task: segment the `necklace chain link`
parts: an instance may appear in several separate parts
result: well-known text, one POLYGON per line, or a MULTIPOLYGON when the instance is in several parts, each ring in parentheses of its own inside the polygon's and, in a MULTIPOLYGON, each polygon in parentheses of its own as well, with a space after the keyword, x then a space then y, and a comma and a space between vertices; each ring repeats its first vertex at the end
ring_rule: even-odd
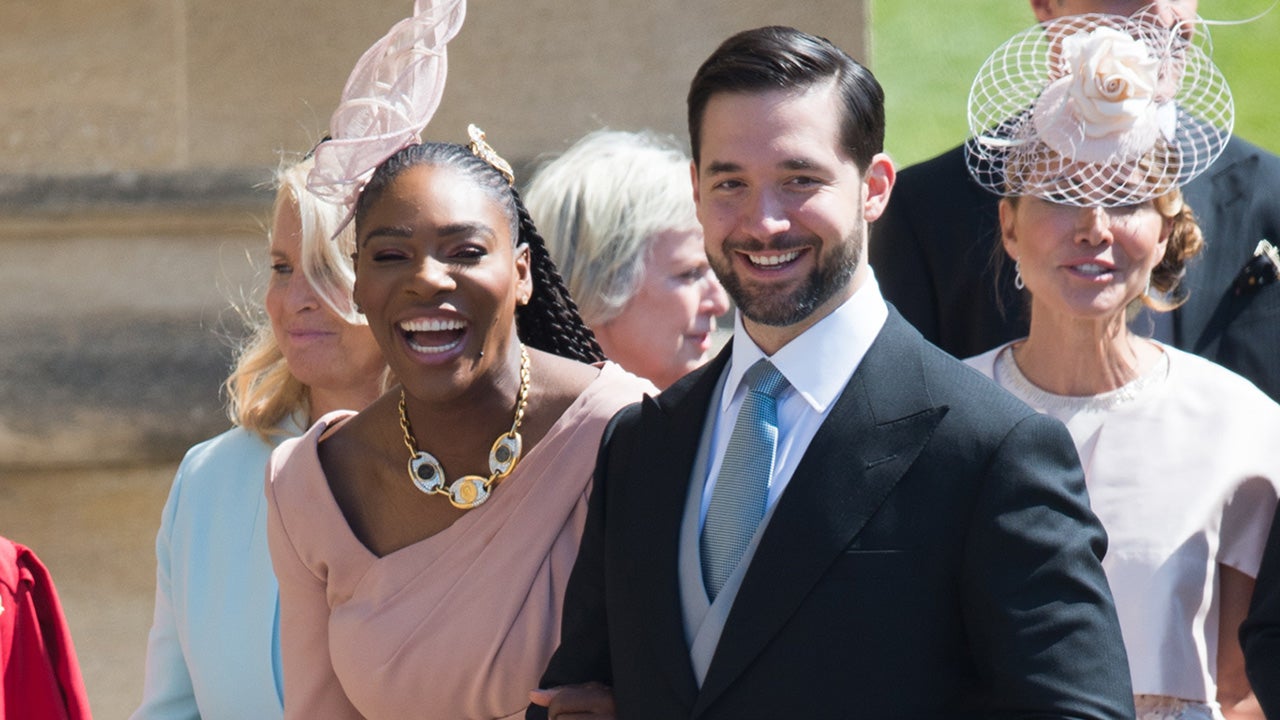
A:
POLYGON ((402 388, 399 406, 400 421, 404 442, 410 453, 408 468, 410 479, 422 493, 445 495, 454 507, 465 510, 477 507, 488 499, 493 488, 514 470, 522 455, 522 438, 519 431, 527 406, 528 395, 531 385, 530 358, 526 347, 521 343, 520 383, 512 427, 494 441, 489 454, 490 475, 486 478, 478 475, 467 475, 447 484, 443 467, 435 457, 419 448, 407 412, 405 392, 402 388))

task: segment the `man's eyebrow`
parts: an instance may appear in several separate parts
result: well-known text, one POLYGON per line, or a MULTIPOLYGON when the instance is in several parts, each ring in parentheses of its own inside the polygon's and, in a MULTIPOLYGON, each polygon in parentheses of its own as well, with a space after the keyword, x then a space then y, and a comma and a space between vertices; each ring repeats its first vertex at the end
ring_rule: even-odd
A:
POLYGON ((707 165, 707 174, 715 174, 739 172, 742 170, 742 166, 736 163, 724 161, 713 161, 707 165))
MULTIPOLYGON (((777 167, 784 170, 820 170, 822 166, 809 159, 801 157, 784 159, 778 163, 777 167)), ((742 166, 736 163, 725 161, 714 161, 707 165, 707 174, 733 173, 742 171, 742 166)))
POLYGON ((806 158, 789 158, 779 163, 779 167, 786 170, 813 170, 821 168, 818 164, 806 158))

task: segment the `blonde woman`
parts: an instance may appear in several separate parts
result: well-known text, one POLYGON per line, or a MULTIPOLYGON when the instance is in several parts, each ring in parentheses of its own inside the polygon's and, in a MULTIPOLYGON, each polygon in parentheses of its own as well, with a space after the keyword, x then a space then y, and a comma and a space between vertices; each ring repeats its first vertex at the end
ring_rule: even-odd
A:
POLYGON ((337 409, 361 409, 383 391, 386 367, 373 336, 351 302, 353 275, 349 257, 354 245, 350 228, 331 241, 342 220, 342 209, 316 199, 304 186, 313 162, 310 158, 279 170, 270 237, 270 279, 264 297, 265 314, 241 352, 226 385, 232 429, 192 448, 181 463, 162 516, 157 542, 157 587, 153 625, 149 635, 143 703, 132 717, 136 720, 171 718, 279 718, 283 716, 277 584, 267 550, 262 482, 269 454, 281 440, 298 435, 320 416, 337 409))

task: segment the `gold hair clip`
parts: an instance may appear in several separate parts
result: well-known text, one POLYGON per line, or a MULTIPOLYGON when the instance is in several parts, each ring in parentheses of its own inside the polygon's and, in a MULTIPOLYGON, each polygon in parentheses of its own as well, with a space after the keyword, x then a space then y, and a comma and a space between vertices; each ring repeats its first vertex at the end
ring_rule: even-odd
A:
POLYGON ((468 133, 470 140, 468 147, 472 153, 501 172, 510 185, 514 185, 515 180, 513 171, 509 163, 502 158, 485 140, 485 132, 473 124, 469 124, 468 133))

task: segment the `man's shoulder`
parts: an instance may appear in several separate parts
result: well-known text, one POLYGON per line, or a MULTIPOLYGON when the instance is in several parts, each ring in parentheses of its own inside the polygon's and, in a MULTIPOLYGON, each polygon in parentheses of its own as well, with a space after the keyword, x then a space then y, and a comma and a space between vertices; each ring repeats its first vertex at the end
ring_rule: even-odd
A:
POLYGON ((621 429, 629 430, 646 421, 659 417, 673 416, 691 412, 704 414, 719 374, 727 361, 728 347, 722 354, 689 373, 658 394, 652 396, 646 395, 639 401, 630 404, 618 411, 612 419, 606 435, 610 435, 621 429))
POLYGON ((1185 190, 1189 203, 1198 199, 1202 201, 1204 196, 1215 197, 1225 192, 1230 197, 1223 200, 1229 200, 1242 193, 1251 194, 1257 198, 1270 197, 1270 191, 1274 184, 1280 180, 1280 156, 1233 135, 1224 148, 1222 153, 1206 172, 1192 180, 1185 190))
POLYGON ((1226 145, 1221 159, 1228 161, 1256 158, 1262 167, 1274 170, 1280 170, 1280 156, 1233 134, 1226 145))
POLYGON ((883 332, 891 333, 886 349, 890 351, 891 357, 881 359, 874 364, 875 371, 885 377, 868 377, 863 381, 883 387, 902 387, 905 393, 925 392, 932 407, 947 408, 943 425, 950 433, 980 432, 1001 435, 1030 415, 1036 415, 1035 411, 998 386, 987 376, 928 341, 903 320, 891 319, 883 332), (918 363, 919 371, 913 370, 918 363))
POLYGON ((968 169, 965 146, 962 144, 949 149, 934 157, 906 167, 899 172, 895 187, 903 182, 914 184, 941 177, 968 176, 968 169))
POLYGON ((969 174, 967 157, 963 144, 952 148, 934 157, 906 167, 897 174, 891 199, 898 199, 915 198, 924 199, 936 194, 947 193, 954 194, 956 189, 972 182, 969 174))
POLYGON ((974 367, 956 358, 926 341, 927 348, 922 354, 928 376, 932 378, 930 391, 939 405, 948 405, 949 412, 965 417, 967 422, 1010 426, 1035 413, 1031 408, 1000 387, 986 375, 974 367))
MULTIPOLYGON (((885 216, 911 217, 910 222, 921 222, 936 226, 935 230, 946 228, 950 233, 970 231, 974 216, 990 215, 993 219, 998 198, 975 181, 969 171, 969 161, 964 145, 959 145, 929 159, 905 168, 898 173, 885 216), (972 218, 966 221, 957 220, 957 215, 972 218)), ((872 227, 877 228, 885 224, 877 221, 872 227)))

